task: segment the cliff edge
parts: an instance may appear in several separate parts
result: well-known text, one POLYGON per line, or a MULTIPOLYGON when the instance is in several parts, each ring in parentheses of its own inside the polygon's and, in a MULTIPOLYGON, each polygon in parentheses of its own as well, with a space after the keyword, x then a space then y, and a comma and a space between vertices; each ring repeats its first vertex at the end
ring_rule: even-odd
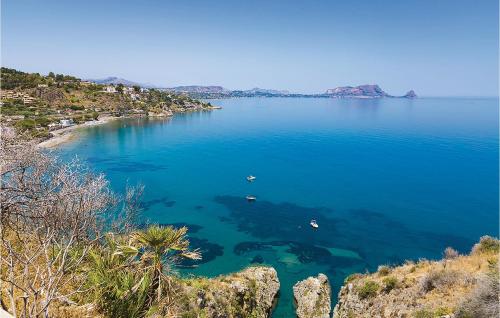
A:
POLYGON ((499 277, 498 264, 499 240, 485 236, 473 248, 469 255, 460 255, 450 247, 445 250, 443 259, 439 261, 422 260, 415 263, 411 262, 396 267, 380 266, 376 273, 368 274, 355 274, 348 277, 339 293, 338 302, 334 310, 334 318, 369 317, 405 317, 428 318, 437 317, 470 318, 476 317, 487 318, 499 317, 499 277))

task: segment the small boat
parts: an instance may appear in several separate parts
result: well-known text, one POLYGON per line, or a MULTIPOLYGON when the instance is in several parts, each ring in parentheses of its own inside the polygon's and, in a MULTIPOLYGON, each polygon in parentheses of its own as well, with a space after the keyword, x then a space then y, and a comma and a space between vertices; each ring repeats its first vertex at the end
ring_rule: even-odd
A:
POLYGON ((247 201, 255 201, 256 199, 256 197, 252 195, 247 195, 246 197, 247 201))
POLYGON ((315 229, 319 228, 319 226, 316 221, 316 219, 315 221, 314 219, 310 221, 311 228, 312 227, 315 229))
POLYGON ((255 180, 257 178, 255 176, 251 175, 250 175, 246 177, 247 181, 251 182, 255 180))

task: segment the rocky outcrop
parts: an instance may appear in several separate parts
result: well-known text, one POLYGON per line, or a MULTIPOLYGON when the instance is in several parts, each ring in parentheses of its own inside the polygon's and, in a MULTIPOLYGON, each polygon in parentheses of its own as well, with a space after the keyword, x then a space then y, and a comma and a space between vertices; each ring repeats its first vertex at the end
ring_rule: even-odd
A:
POLYGON ((189 279, 184 282, 183 293, 185 295, 183 307, 179 310, 184 316, 195 317, 249 317, 262 318, 269 317, 277 299, 280 285, 276 270, 270 267, 255 266, 257 267, 250 267, 240 272, 212 279, 200 278, 189 279))
POLYGON ((296 307, 296 313, 298 318, 329 318, 331 311, 331 288, 327 276, 323 274, 320 274, 316 277, 311 277, 299 282, 293 286, 293 290, 296 307))
POLYGON ((381 266, 377 272, 372 274, 355 274, 348 277, 338 295, 338 302, 334 309, 334 318, 344 318, 357 317, 361 318, 382 317, 392 318, 401 317, 452 317, 456 318, 475 317, 493 318, 498 317, 500 309, 498 275, 498 261, 499 241, 490 237, 483 237, 480 242, 474 248, 470 255, 463 255, 447 252, 444 259, 440 261, 432 261, 422 260, 416 263, 408 262, 403 265, 395 267, 381 266))
POLYGON ((416 93, 412 90, 411 90, 408 92, 403 96, 401 97, 405 98, 414 99, 412 98, 417 98, 417 97, 416 93))

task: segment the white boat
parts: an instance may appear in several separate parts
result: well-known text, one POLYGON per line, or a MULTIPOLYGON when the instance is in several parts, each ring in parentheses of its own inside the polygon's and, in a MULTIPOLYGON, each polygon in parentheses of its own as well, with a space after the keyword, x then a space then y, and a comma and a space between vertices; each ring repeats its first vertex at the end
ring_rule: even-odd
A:
POLYGON ((247 181, 251 182, 255 180, 257 178, 255 176, 251 175, 250 175, 246 177, 247 181))
POLYGON ((248 201, 255 201, 256 199, 256 197, 252 195, 247 195, 246 198, 248 201))
POLYGON ((312 219, 314 220, 311 220, 310 223, 311 227, 315 228, 315 229, 319 228, 319 226, 316 221, 317 220, 312 219))

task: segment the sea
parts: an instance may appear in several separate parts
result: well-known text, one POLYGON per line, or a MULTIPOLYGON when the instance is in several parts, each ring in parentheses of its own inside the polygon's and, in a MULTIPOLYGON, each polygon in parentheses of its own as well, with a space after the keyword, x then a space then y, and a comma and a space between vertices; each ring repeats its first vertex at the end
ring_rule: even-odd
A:
POLYGON ((142 222, 188 226, 191 247, 202 249, 203 259, 197 263, 185 262, 175 270, 182 276, 198 275, 212 277, 238 271, 256 264, 274 266, 281 284, 280 296, 273 317, 294 317, 293 286, 297 281, 322 273, 327 275, 333 290, 332 305, 336 303, 339 289, 348 275, 355 272, 375 271, 379 265, 398 265, 408 260, 439 259, 447 246, 466 254, 482 235, 499 236, 499 98, 336 99, 330 98, 235 98, 209 101, 223 109, 180 114, 168 119, 125 119, 80 130, 75 141, 60 146, 58 150, 64 160, 77 157, 87 163, 93 171, 106 174, 114 191, 122 194, 128 185, 144 184, 145 188, 141 213, 142 222), (253 203, 246 200, 248 194, 257 197, 253 203), (313 230, 310 221, 315 219, 319 227, 313 230), (252 183, 245 179, 250 175, 257 177, 252 183))

